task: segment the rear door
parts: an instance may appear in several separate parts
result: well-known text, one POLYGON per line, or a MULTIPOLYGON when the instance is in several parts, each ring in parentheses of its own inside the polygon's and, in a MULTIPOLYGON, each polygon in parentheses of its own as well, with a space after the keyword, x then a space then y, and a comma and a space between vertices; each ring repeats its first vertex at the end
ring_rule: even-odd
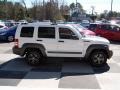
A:
POLYGON ((47 26, 43 27, 45 26, 41 27, 42 26, 38 27, 38 31, 37 29, 38 33, 36 33, 36 43, 44 45, 44 46, 46 50, 47 56, 55 56, 55 54, 54 53, 50 53, 48 52, 52 52, 57 50, 57 43, 56 32, 55 28, 56 30, 56 28, 51 26, 47 26))
POLYGON ((114 32, 113 34, 111 25, 107 24, 101 26, 102 29, 101 33, 102 33, 101 37, 102 36, 108 39, 111 39, 111 36, 114 37, 114 32))
POLYGON ((116 39, 120 36, 118 36, 117 28, 120 28, 118 26, 114 25, 106 25, 106 30, 105 28, 103 35, 104 33, 104 37, 106 37, 107 39, 114 40, 118 40, 116 39))

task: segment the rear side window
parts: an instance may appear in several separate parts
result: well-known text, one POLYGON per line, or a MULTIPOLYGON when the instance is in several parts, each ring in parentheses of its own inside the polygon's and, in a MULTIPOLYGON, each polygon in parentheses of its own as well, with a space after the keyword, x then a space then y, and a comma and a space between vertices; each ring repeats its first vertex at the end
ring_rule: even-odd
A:
POLYGON ((21 37, 33 37, 34 27, 23 27, 21 30, 20 38, 21 37))
POLYGON ((39 27, 38 30, 38 38, 55 38, 55 28, 53 27, 39 27))
POLYGON ((111 29, 110 25, 101 25, 101 29, 104 30, 111 30, 111 29))

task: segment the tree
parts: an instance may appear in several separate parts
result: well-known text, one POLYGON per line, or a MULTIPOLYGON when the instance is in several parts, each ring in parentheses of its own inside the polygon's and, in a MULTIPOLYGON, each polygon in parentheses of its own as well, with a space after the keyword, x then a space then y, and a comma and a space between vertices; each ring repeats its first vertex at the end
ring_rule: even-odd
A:
POLYGON ((79 3, 77 3, 76 6, 81 13, 85 12, 84 11, 82 5, 79 3))
POLYGON ((69 6, 68 6, 64 4, 61 5, 58 1, 59 0, 47 0, 49 1, 44 0, 40 1, 42 0, 35 0, 30 3, 32 3, 32 7, 31 8, 27 8, 25 1, 27 0, 19 0, 22 2, 16 2, 14 3, 10 1, 9 2, 6 0, 5 1, 7 2, 5 3, 4 4, 4 0, 0 1, 0 18, 3 19, 15 19, 13 20, 27 19, 29 18, 37 20, 46 20, 44 19, 53 20, 51 21, 63 19, 68 16, 65 15, 69 15, 69 10, 70 10, 69 6))
POLYGON ((73 14, 74 11, 76 6, 75 3, 71 3, 70 6, 71 13, 73 14))
POLYGON ((105 18, 103 19, 108 19, 108 20, 115 17, 120 17, 120 12, 112 11, 114 12, 109 11, 108 13, 108 11, 104 11, 104 12, 100 14, 100 19, 105 18))
POLYGON ((6 9, 6 18, 9 19, 14 19, 14 6, 12 2, 7 2, 6 9))
POLYGON ((40 1, 38 4, 37 0, 34 2, 32 2, 33 7, 31 9, 32 11, 31 15, 32 13, 31 17, 32 15, 34 19, 44 20, 44 19, 48 20, 52 20, 53 21, 57 19, 62 19, 62 15, 60 11, 59 7, 58 3, 59 5, 58 0, 51 0, 46 2, 43 0, 43 2, 40 1))
POLYGON ((80 3, 76 3, 75 5, 75 3, 71 3, 70 6, 69 6, 72 14, 75 12, 84 13, 85 12, 81 4, 80 3))
POLYGON ((24 19, 24 10, 20 8, 17 14, 17 19, 20 20, 24 19))
POLYGON ((14 10, 15 10, 15 20, 25 19, 25 11, 24 11, 24 7, 21 5, 21 3, 17 2, 14 4, 14 10), (20 13, 22 16, 19 16, 20 13), (21 14, 21 13, 23 13, 21 14), (23 15, 22 14, 23 14, 23 15))
POLYGON ((29 17, 28 10, 27 12, 27 7, 25 1, 26 0, 21 0, 22 4, 24 5, 25 11, 25 16, 28 17, 29 17))
POLYGON ((62 15, 66 21, 69 21, 70 15, 69 16, 70 7, 66 5, 61 5, 60 10, 60 11, 62 15))

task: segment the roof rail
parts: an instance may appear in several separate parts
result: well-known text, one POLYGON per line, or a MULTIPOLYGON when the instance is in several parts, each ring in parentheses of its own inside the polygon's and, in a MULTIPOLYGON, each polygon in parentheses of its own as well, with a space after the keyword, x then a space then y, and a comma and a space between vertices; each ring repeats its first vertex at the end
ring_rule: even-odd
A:
POLYGON ((54 20, 51 25, 57 25, 57 24, 56 20, 54 20))
POLYGON ((22 23, 19 25, 59 25, 55 22, 36 22, 34 23, 22 23))
POLYGON ((51 23, 51 25, 57 25, 57 23, 51 23))

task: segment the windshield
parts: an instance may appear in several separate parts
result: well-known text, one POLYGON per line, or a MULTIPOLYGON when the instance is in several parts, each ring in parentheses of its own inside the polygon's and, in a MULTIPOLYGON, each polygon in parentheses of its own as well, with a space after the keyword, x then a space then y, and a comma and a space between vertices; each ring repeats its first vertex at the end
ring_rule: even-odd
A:
POLYGON ((86 28, 78 24, 73 24, 72 26, 76 29, 80 31, 82 30, 86 30, 86 28))
POLYGON ((85 35, 83 31, 83 30, 87 29, 82 26, 78 24, 72 24, 72 25, 75 29, 79 31, 79 33, 83 36, 81 37, 85 37, 85 35))

